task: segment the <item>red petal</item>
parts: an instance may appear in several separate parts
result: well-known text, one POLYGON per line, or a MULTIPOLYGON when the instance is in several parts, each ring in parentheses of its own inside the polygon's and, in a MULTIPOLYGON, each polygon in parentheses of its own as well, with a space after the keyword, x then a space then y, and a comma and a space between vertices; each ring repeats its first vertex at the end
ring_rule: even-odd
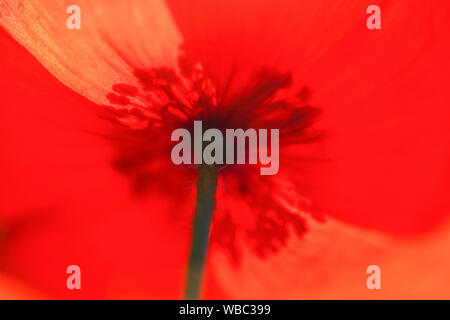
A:
POLYGON ((331 216, 360 225, 396 233, 407 233, 423 231, 437 224, 447 215, 450 204, 447 195, 450 190, 450 130, 449 91, 447 87, 449 44, 447 38, 449 5, 444 0, 426 4, 421 1, 380 1, 382 13, 382 29, 373 31, 366 28, 366 8, 374 2, 360 1, 349 4, 345 1, 249 1, 236 3, 229 1, 199 1, 189 2, 170 0, 169 4, 186 42, 187 51, 200 59, 209 75, 215 80, 219 97, 226 101, 242 93, 262 66, 291 73, 293 78, 292 94, 304 85, 311 89, 312 96, 308 103, 322 110, 322 121, 316 124, 316 129, 324 134, 324 141, 282 151, 280 162, 280 174, 290 176, 303 194, 310 197, 314 205, 331 216))
POLYGON ((0 281, 1 285, 0 290, 0 300, 14 300, 35 299, 43 299, 44 296, 28 288, 24 285, 5 275, 0 273, 0 281))
MULTIPOLYGON (((193 207, 183 208, 186 203, 193 204, 191 191, 181 190, 181 201, 168 200, 167 195, 156 190, 144 200, 135 198, 128 182, 111 165, 113 151, 108 141, 100 136, 107 131, 106 124, 96 116, 97 106, 64 86, 51 75, 27 52, 1 30, 0 41, 2 49, 0 87, 2 141, 0 173, 1 178, 0 219, 3 234, 1 268, 39 289, 55 297, 76 298, 128 297, 179 298, 182 291, 182 280, 188 247, 188 223, 174 223, 176 212, 193 212, 193 207), (78 292, 66 289, 66 267, 73 264, 80 265, 82 272, 82 290, 78 292)), ((165 181, 174 180, 183 185, 183 177, 165 172, 165 181)))
MULTIPOLYGON (((300 239, 293 236, 278 254, 267 257, 264 262, 247 247, 242 247, 242 261, 238 269, 227 256, 227 251, 211 250, 206 298, 215 299, 432 299, 450 299, 448 267, 450 263, 447 253, 450 247, 449 228, 448 223, 432 236, 403 239, 388 237, 377 232, 370 232, 329 218, 325 224, 306 218, 308 232, 300 239), (370 275, 366 272, 369 265, 376 265, 380 267, 381 290, 369 290, 365 284, 370 275)), ((242 243, 243 237, 237 237, 237 243, 242 243)))
POLYGON ((125 2, 118 0, 101 0, 97 1, 81 0, 76 2, 81 11, 81 30, 71 30, 66 27, 66 20, 70 15, 66 13, 66 8, 73 3, 65 1, 24 1, 6 0, 0 4, 1 19, 0 23, 16 40, 27 48, 42 64, 64 84, 98 104, 109 105, 107 95, 115 84, 124 83, 136 87, 140 84, 133 74, 134 69, 176 65, 181 38, 163 1, 132 0, 125 2))

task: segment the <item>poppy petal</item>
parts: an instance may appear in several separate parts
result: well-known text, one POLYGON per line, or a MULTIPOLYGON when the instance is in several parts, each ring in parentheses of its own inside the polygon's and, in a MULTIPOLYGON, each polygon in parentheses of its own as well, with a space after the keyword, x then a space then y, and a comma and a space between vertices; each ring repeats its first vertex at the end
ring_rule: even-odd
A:
MULTIPOLYGON (((115 152, 104 136, 110 124, 97 116, 97 105, 63 85, 40 64, 36 59, 0 28, 1 55, 0 66, 2 73, 0 80, 0 123, 2 139, 0 164, 1 187, 0 198, 1 270, 53 297, 76 298, 124 297, 177 298, 181 296, 183 274, 188 250, 189 218, 193 210, 193 191, 187 191, 180 187, 180 201, 173 200, 177 192, 169 194, 157 189, 144 199, 138 199, 133 193, 128 182, 111 164, 115 152), (82 288, 80 292, 68 290, 66 268, 72 264, 79 265, 82 271, 82 288), (182 220, 177 212, 188 212, 182 220)), ((183 177, 169 171, 164 174, 165 180, 183 184, 183 177)))
MULTIPOLYGON (((0 23, 15 39, 29 50, 45 67, 63 83, 72 89, 100 105, 115 105, 118 101, 114 97, 106 98, 115 84, 125 84, 129 87, 138 87, 140 81, 132 74, 136 68, 145 68, 174 65, 178 58, 178 53, 181 38, 163 1, 134 0, 125 2, 121 1, 92 1, 86 0, 76 1, 81 13, 81 29, 75 30, 66 28, 66 21, 71 14, 65 12, 73 1, 25 1, 7 0, 0 4, 1 19, 0 23)), ((119 97, 125 92, 119 90, 119 97)))
POLYGON ((449 5, 445 0, 426 3, 422 1, 360 1, 349 4, 345 1, 249 1, 245 3, 229 1, 198 1, 188 2, 173 0, 169 4, 184 39, 186 50, 199 59, 217 86, 218 95, 225 101, 231 100, 243 93, 263 67, 291 74, 293 84, 288 89, 291 96, 300 94, 303 88, 308 88, 308 104, 320 109, 323 115, 314 127, 324 135, 322 140, 306 145, 300 143, 280 152, 280 173, 290 176, 303 195, 309 197, 318 210, 339 219, 363 226, 398 234, 423 232, 437 225, 446 217, 450 204, 446 195, 450 189, 450 131, 448 127, 450 116, 448 105, 450 98, 446 80, 450 66, 448 58, 450 47, 447 38, 449 5), (368 30, 366 26, 366 8, 372 4, 380 4, 383 24, 381 30, 368 30))
POLYGON ((24 285, 5 275, 0 273, 0 281, 1 285, 0 290, 0 300, 13 300, 36 299, 42 299, 43 295, 39 294, 35 291, 28 288, 24 285))
MULTIPOLYGON (((308 230, 303 237, 291 237, 286 245, 276 254, 269 256, 263 261, 248 248, 243 247, 242 260, 238 269, 230 260, 226 251, 218 250, 211 250, 207 285, 206 298, 215 299, 300 299, 449 299, 450 293, 447 284, 449 280, 448 268, 450 264, 449 256, 442 253, 448 252, 450 246, 449 225, 445 224, 431 235, 409 238, 402 238, 387 236, 379 232, 365 230, 330 218, 324 224, 304 216, 308 230), (367 272, 367 268, 373 265, 380 267, 380 280, 381 290, 370 290, 367 286, 367 280, 374 271, 367 272)), ((235 240, 240 243, 244 239, 240 237, 235 240)))

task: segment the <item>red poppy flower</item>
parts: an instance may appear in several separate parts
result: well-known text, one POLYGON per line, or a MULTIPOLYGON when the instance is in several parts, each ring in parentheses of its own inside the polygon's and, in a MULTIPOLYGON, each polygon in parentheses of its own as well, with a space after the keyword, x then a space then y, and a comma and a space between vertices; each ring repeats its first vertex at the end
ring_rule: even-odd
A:
POLYGON ((0 269, 0 293, 16 295, 11 277, 53 298, 182 298, 196 199, 197 168, 173 165, 170 156, 172 131, 199 119, 221 128, 280 128, 280 169, 275 176, 261 176, 255 165, 232 165, 218 173, 218 187, 202 296, 210 298, 449 298, 448 278, 450 238, 449 213, 450 112, 448 82, 450 45, 446 39, 450 6, 444 1, 313 1, 117 1, 77 1, 82 13, 81 30, 66 29, 68 1, 4 1, 0 5, 1 126, 0 269), (66 268, 74 263, 82 269, 82 290, 66 289, 66 268), (382 30, 368 30, 366 8, 377 3, 382 9, 382 30), (382 290, 369 290, 366 286, 368 265, 381 267, 382 290))

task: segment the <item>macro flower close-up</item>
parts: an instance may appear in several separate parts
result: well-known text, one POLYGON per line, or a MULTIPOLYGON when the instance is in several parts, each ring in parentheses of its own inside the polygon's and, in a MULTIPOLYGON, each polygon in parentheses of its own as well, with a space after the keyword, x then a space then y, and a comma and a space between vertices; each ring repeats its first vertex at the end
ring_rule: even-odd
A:
POLYGON ((0 13, 0 299, 450 299, 450 132, 450 50, 449 33, 450 4, 443 0, 315 0, 229 0, 75 0, 1 0, 0 13), (81 287, 69 288, 69 265, 80 271, 81 287), (379 8, 380 27, 369 29, 370 7, 379 8), (228 140, 228 133, 246 132, 242 141, 248 152, 239 149, 239 138, 228 140), (371 273, 379 273, 375 287, 371 287, 371 273), (215 162, 207 161, 208 151, 215 162))

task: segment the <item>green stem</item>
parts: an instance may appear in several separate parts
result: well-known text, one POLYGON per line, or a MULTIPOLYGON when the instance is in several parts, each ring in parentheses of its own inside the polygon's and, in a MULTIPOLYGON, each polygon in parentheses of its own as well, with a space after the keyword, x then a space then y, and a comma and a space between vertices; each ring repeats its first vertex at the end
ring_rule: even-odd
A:
POLYGON ((209 234, 213 213, 215 209, 215 201, 217 185, 218 171, 218 167, 213 165, 201 165, 199 169, 197 185, 197 189, 196 206, 193 221, 193 227, 191 239, 191 246, 187 272, 185 292, 185 299, 191 300, 198 299, 200 292, 209 239, 209 234))

